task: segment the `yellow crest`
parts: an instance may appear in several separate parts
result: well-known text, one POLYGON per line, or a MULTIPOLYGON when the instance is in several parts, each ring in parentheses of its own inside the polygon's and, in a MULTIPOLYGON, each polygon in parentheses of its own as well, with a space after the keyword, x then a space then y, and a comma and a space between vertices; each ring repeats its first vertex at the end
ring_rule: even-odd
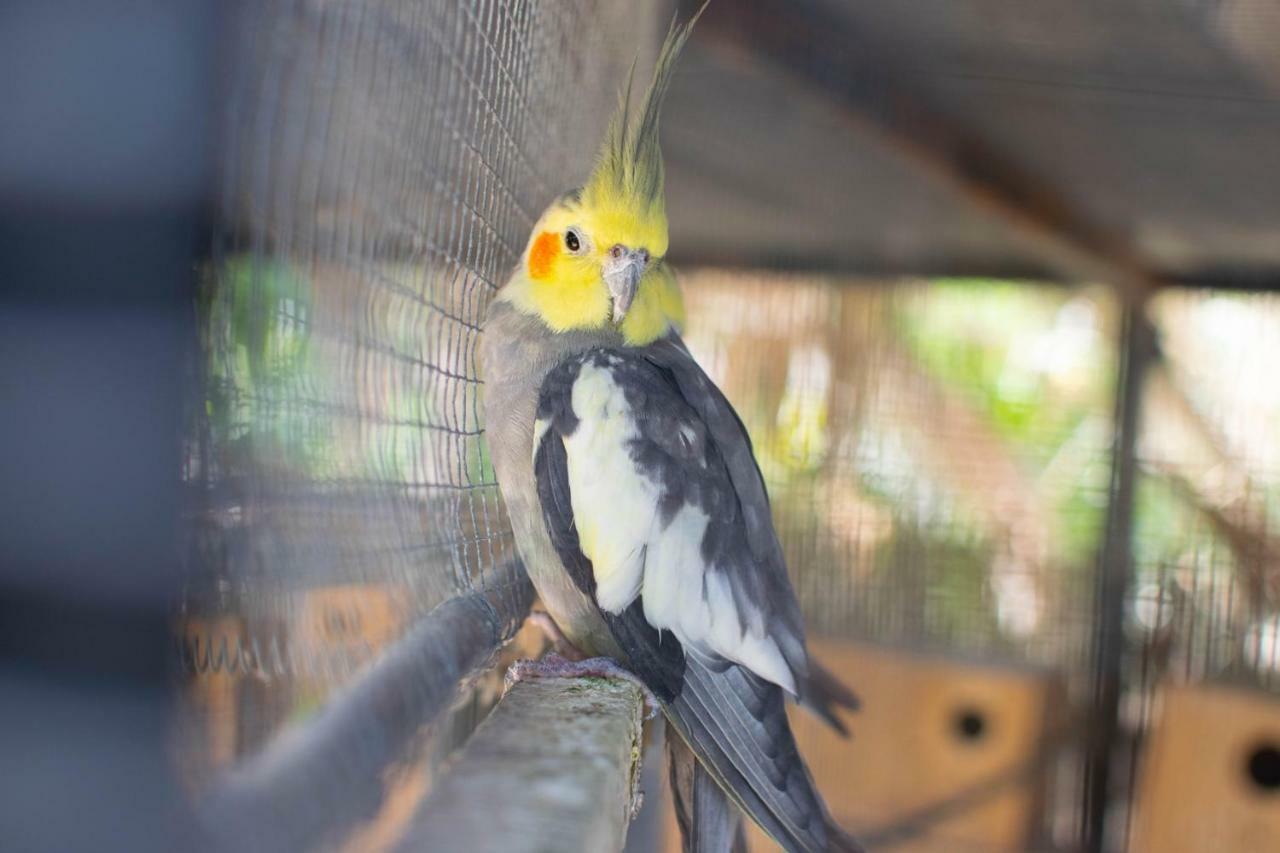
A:
POLYGON ((594 168, 582 191, 582 201, 606 228, 624 223, 628 230, 645 234, 643 242, 656 257, 664 256, 668 244, 664 189, 664 170, 659 138, 659 123, 662 104, 671 82, 676 62, 697 20, 706 5, 682 25, 673 20, 658 56, 653 76, 637 116, 633 119, 629 107, 633 79, 630 74, 616 111, 610 122, 594 168))
POLYGON ((659 115, 679 55, 701 10, 688 21, 671 25, 658 56, 653 77, 638 113, 630 112, 631 76, 627 83, 590 176, 581 190, 564 194, 545 211, 532 231, 520 274, 511 279, 500 298, 540 318, 555 332, 617 325, 628 344, 641 345, 652 341, 683 322, 683 305, 678 286, 664 259, 668 246, 668 227, 665 209, 663 165, 659 139, 659 115))

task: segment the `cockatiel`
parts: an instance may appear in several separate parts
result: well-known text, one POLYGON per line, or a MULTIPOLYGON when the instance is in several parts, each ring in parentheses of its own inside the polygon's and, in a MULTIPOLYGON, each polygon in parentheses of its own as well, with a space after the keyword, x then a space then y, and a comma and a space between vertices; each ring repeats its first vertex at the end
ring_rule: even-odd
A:
POLYGON ((785 713, 784 696, 796 697, 839 728, 832 706, 854 704, 853 697, 809 660, 797 603, 772 523, 769 502, 748 436, 732 407, 682 344, 676 328, 683 309, 678 288, 666 261, 668 233, 658 132, 660 106, 693 21, 672 27, 658 57, 653 80, 637 115, 628 114, 629 84, 586 185, 557 199, 538 220, 519 266, 489 307, 481 347, 488 442, 521 557, 548 612, 567 639, 587 654, 609 657, 638 677, 657 699, 674 731, 697 761, 704 785, 683 792, 701 803, 723 793, 789 851, 857 850, 857 845, 831 822, 798 752, 785 713))

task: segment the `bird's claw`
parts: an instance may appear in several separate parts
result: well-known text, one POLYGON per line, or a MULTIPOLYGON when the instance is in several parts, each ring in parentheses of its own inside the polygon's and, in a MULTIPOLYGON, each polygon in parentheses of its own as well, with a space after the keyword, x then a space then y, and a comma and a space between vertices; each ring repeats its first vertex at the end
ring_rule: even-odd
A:
POLYGON ((559 628, 549 614, 543 611, 535 610, 530 613, 527 618, 528 623, 540 630, 553 646, 557 654, 571 661, 581 661, 590 657, 577 648, 559 628))
POLYGON ((538 660, 518 660, 509 667, 505 675, 505 690, 510 690, 515 683, 536 678, 581 678, 588 677, 617 679, 628 682, 638 687, 644 698, 646 710, 645 719, 652 719, 661 707, 653 693, 638 676, 622 667, 610 658, 596 657, 579 660, 569 660, 555 653, 551 653, 538 660))

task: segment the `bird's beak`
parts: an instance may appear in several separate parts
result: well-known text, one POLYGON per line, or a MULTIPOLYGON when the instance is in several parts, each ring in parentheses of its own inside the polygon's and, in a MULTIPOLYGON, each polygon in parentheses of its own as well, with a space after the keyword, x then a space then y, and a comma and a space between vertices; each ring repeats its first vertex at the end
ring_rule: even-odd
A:
POLYGON ((632 250, 616 245, 603 265, 603 275, 611 296, 612 304, 612 319, 615 324, 623 320, 633 301, 648 262, 648 253, 644 250, 632 250))

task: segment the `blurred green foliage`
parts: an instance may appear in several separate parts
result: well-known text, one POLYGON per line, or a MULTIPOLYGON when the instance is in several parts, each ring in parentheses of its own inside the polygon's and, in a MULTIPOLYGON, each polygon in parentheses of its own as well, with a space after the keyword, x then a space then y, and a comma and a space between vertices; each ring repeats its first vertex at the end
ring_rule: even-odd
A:
POLYGON ((924 370, 946 388, 961 395, 1001 441, 1029 481, 1039 485, 1055 529, 1051 538, 1057 547, 1056 560, 1073 567, 1088 566, 1097 552, 1110 460, 1097 451, 1108 444, 1094 433, 1108 429, 1115 369, 1115 349, 1105 330, 1108 307, 1097 305, 1097 294, 1014 282, 975 280, 946 280, 932 283, 919 299, 900 301, 895 327, 901 330, 906 347, 924 370), (1078 455, 1080 463, 1054 467, 1055 482, 1043 483, 1042 478, 1059 458, 1074 462, 1078 455))
POLYGON ((421 300, 412 296, 424 287, 422 272, 406 265, 388 265, 377 272, 383 288, 362 288, 342 278, 332 286, 348 288, 322 314, 317 305, 317 284, 300 269, 284 260, 237 255, 203 269, 198 308, 205 365, 206 413, 211 442, 227 472, 267 471, 310 480, 351 479, 416 485, 493 483, 494 475, 480 434, 479 389, 475 382, 443 373, 436 365, 456 360, 456 342, 439 342, 424 325, 421 300))
POLYGON ((1082 352, 1070 340, 1054 341, 1071 333, 1059 329, 1060 319, 1068 304, 1091 297, 1063 289, 999 281, 949 280, 934 283, 923 300, 904 301, 897 321, 911 352, 928 372, 950 387, 962 390, 998 433, 1010 442, 1020 459, 1033 469, 1048 462, 1088 417, 1097 415, 1109 403, 1114 357, 1110 341, 1101 335, 1094 336, 1097 346, 1082 352), (1064 351, 1055 359, 1054 346, 1064 351))
POLYGON ((310 396, 319 377, 315 376, 311 336, 312 298, 310 283, 297 269, 282 261, 236 256, 204 269, 199 294, 200 331, 205 359, 206 413, 210 438, 228 472, 245 471, 266 460, 274 467, 317 474, 323 471, 333 437, 327 424, 297 402, 310 396))

